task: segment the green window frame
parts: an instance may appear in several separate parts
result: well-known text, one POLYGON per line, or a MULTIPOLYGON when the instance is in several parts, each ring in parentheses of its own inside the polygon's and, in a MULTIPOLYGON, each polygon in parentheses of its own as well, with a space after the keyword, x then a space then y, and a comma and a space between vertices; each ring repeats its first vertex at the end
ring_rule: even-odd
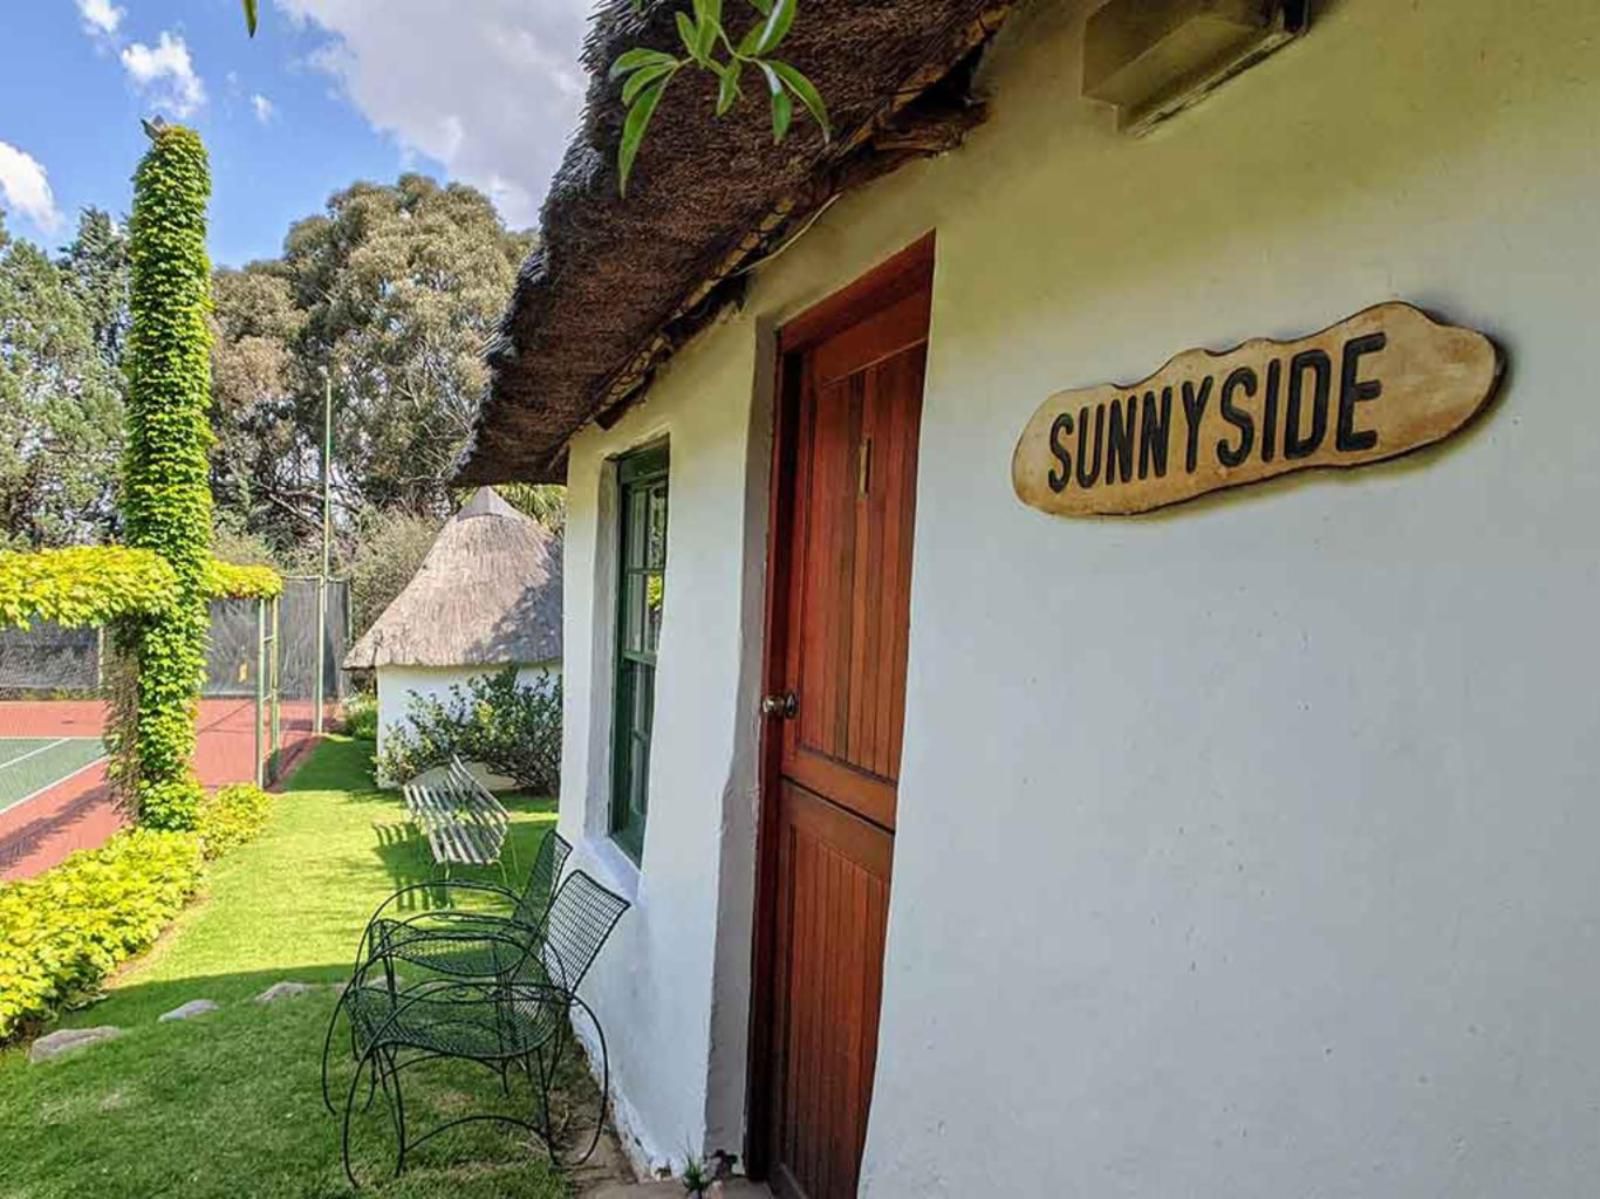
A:
POLYGON ((648 806, 648 785, 655 698, 655 681, 665 586, 669 455, 665 444, 630 454, 618 462, 619 502, 616 671, 614 680, 611 836, 635 862, 641 861, 648 806))

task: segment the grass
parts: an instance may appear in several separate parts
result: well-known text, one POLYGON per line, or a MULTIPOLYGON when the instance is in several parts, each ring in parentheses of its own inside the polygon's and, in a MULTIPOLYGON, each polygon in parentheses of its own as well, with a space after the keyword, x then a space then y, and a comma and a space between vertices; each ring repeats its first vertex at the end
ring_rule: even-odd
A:
MULTIPOLYGON (((321 1108, 318 1074, 323 1033, 336 998, 331 988, 261 1006, 250 999, 278 980, 329 984, 347 977, 356 942, 372 909, 398 886, 428 879, 432 867, 406 836, 400 798, 371 787, 368 743, 335 738, 321 745, 278 799, 267 832, 214 866, 202 899, 186 911, 153 950, 121 973, 102 1002, 64 1018, 64 1026, 115 1025, 126 1030, 119 1039, 31 1067, 20 1048, 0 1053, 0 1199, 64 1199, 69 1196, 300 1197, 350 1195, 339 1155, 339 1123, 321 1108), (190 1021, 156 1024, 157 1015, 195 997, 215 1000, 223 1009, 190 1021)), ((535 1141, 483 1123, 431 1141, 408 1160, 408 1173, 390 1182, 394 1142, 381 1102, 353 1130, 362 1193, 394 1199, 564 1196, 569 1192, 535 1141)), ((440 1063, 408 1073, 406 1100, 416 1128, 495 1096, 499 1082, 478 1068, 440 1063)), ((553 802, 512 799, 513 841, 523 872, 555 816, 553 802)), ((499 871, 460 871, 457 877, 499 880, 499 871)))

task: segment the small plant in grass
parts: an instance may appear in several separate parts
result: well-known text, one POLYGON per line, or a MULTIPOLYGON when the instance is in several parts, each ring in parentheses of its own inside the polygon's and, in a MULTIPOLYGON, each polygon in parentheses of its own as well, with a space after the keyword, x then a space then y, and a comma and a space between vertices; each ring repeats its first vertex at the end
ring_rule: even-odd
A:
POLYGON ((271 796, 254 783, 240 783, 223 787, 203 798, 198 807, 196 828, 206 859, 213 859, 255 838, 265 826, 271 810, 271 796))
POLYGON ((390 782, 404 782, 433 767, 447 764, 453 754, 468 762, 480 762, 494 773, 512 778, 520 788, 540 796, 558 793, 561 745, 562 688, 559 676, 540 676, 523 683, 515 666, 509 666, 499 673, 471 678, 465 687, 453 684, 446 700, 413 692, 408 699, 406 722, 388 729, 378 765, 379 776, 390 782))

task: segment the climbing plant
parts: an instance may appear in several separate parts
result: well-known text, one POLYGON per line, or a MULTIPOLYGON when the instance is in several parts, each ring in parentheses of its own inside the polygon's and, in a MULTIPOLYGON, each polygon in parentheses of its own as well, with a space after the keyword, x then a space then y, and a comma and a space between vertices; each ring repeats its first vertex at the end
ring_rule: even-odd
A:
POLYGON ((176 574, 160 556, 150 551, 117 546, 94 546, 48 550, 32 553, 0 552, 0 626, 28 627, 34 620, 51 621, 65 627, 90 627, 108 624, 117 619, 165 610, 176 589, 176 574))
POLYGON ((136 670, 132 793, 143 823, 160 828, 191 828, 202 791, 193 773, 194 717, 204 670, 209 598, 216 574, 209 551, 212 511, 207 457, 212 435, 208 419, 210 338, 207 323, 210 271, 205 242, 210 180, 206 150, 192 129, 159 125, 146 126, 153 143, 136 171, 134 204, 129 226, 131 328, 125 364, 128 379, 127 432, 124 467, 123 513, 128 545, 157 553, 172 569, 176 582, 170 607, 119 622, 116 643, 136 670))

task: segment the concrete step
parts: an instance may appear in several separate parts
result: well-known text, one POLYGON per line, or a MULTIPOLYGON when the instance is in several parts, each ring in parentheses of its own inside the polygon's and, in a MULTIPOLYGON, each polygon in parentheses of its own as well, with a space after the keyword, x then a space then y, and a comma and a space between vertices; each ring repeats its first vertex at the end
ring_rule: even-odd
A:
MULTIPOLYGON (((585 1193, 584 1199, 685 1199, 686 1193, 680 1181, 671 1180, 645 1183, 614 1183, 597 1190, 585 1193)), ((772 1193, 765 1185, 742 1179, 731 1179, 715 1185, 707 1194, 707 1199, 772 1199, 772 1193)))

